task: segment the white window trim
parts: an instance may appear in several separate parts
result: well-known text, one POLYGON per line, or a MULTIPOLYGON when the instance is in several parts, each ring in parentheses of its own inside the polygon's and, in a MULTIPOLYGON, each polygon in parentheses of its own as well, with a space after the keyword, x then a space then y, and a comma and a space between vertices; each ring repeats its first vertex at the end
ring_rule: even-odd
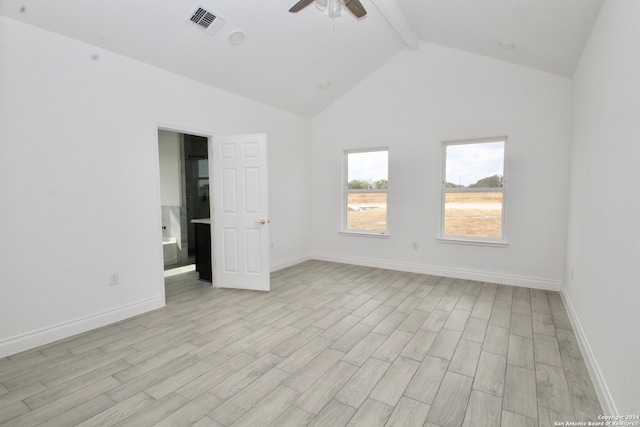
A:
POLYGON ((355 236, 373 238, 379 238, 386 239, 390 237, 388 231, 386 232, 367 231, 365 230, 360 231, 354 230, 339 230, 339 234, 347 236, 355 236))
POLYGON ((348 155, 354 153, 364 153, 371 152, 386 151, 388 156, 389 151, 389 147, 376 147, 372 148, 343 150, 342 154, 343 158, 342 199, 342 215, 341 228, 339 231, 340 235, 351 236, 383 238, 389 238, 388 209, 387 212, 387 226, 385 231, 348 229, 348 194, 353 193, 387 193, 387 210, 388 208, 388 189, 348 189, 348 155))
POLYGON ((442 155, 441 168, 442 172, 441 193, 441 205, 440 234, 436 241, 442 243, 470 245, 498 247, 507 247, 508 243, 506 236, 506 221, 507 175, 506 166, 508 140, 508 136, 499 136, 497 137, 468 139, 462 140, 451 140, 442 142, 442 155), (503 186, 498 188, 446 188, 446 147, 454 145, 465 145, 492 142, 504 142, 503 159, 503 186), (445 235, 445 198, 447 193, 468 193, 470 192, 497 192, 502 193, 502 207, 501 238, 481 237, 445 235))
POLYGON ((479 246, 500 247, 507 247, 509 242, 496 239, 497 240, 489 240, 480 238, 464 237, 459 238, 449 237, 439 237, 435 240, 440 243, 454 244, 471 245, 479 246))

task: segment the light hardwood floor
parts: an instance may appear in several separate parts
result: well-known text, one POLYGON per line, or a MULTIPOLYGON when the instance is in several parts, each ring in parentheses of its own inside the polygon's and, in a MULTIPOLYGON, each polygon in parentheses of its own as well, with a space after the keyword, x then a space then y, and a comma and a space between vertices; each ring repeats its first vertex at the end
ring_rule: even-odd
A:
POLYGON ((90 332, 0 360, 0 426, 148 426, 385 426, 553 426, 555 421, 595 421, 602 412, 559 293, 318 261, 310 261, 273 273, 271 293, 217 289, 197 280, 197 273, 187 273, 166 279, 167 307, 90 332))

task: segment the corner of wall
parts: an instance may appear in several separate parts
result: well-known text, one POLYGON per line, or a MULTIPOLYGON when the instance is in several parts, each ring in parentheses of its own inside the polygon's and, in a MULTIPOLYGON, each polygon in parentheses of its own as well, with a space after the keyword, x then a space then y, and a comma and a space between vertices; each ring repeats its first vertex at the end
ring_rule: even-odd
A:
POLYGON ((570 297, 564 284, 561 287, 560 294, 578 342, 579 346, 602 408, 605 414, 612 415, 620 414, 616 407, 611 393, 607 385, 581 324, 578 318, 570 297))

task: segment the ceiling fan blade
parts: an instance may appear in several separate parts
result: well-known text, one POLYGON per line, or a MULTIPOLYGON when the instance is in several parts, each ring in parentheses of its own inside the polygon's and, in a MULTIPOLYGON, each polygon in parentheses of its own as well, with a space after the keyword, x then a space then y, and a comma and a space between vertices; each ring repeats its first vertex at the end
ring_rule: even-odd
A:
POLYGON ((345 0, 344 4, 347 9, 354 15, 358 18, 360 18, 364 17, 367 13, 365 9, 361 3, 360 0, 345 0))
POLYGON ((294 13, 298 12, 310 4, 315 0, 299 0, 294 6, 289 9, 289 12, 294 13))

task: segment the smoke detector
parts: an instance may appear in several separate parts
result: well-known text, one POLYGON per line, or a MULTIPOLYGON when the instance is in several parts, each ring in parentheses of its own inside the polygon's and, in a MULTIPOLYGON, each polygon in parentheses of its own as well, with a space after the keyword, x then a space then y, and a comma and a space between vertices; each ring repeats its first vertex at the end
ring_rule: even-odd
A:
POLYGON ((220 29, 220 28, 226 21, 214 13, 200 6, 190 15, 189 21, 198 26, 209 34, 213 34, 220 29))

